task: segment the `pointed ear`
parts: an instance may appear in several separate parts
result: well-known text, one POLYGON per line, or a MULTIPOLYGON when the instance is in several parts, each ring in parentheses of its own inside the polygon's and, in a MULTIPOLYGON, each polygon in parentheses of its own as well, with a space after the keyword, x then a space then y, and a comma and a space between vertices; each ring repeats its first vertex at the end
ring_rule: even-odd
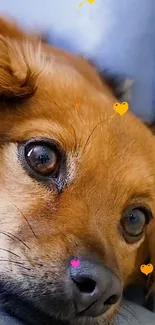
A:
POLYGON ((36 76, 34 72, 30 68, 24 57, 24 51, 22 50, 22 46, 18 42, 4 38, 0 35, 0 100, 16 100, 23 99, 29 97, 33 95, 36 89, 36 76))

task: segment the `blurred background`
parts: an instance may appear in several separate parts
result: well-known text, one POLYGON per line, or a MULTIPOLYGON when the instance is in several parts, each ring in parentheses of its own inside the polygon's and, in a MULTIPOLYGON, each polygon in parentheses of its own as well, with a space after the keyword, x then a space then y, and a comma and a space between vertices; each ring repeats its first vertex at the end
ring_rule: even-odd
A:
POLYGON ((79 9, 78 4, 83 0, 28 0, 24 1, 16 0, 0 0, 0 13, 14 18, 27 29, 40 31, 46 35, 49 42, 72 52, 81 54, 95 63, 97 69, 121 81, 128 79, 133 81, 131 89, 131 98, 122 98, 129 101, 130 109, 146 122, 151 123, 155 120, 155 0, 97 0, 90 5, 87 1, 79 9))

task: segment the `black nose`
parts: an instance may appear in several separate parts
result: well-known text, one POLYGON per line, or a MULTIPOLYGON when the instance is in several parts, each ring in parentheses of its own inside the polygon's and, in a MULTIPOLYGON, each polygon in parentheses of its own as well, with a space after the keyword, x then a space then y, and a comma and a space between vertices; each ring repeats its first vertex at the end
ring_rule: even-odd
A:
POLYGON ((84 260, 80 260, 79 263, 75 263, 74 267, 70 263, 70 284, 72 293, 72 297, 76 310, 76 312, 82 316, 91 316, 93 317, 101 315, 109 309, 113 304, 117 303, 121 296, 122 292, 122 288, 121 283, 119 279, 112 271, 102 264, 99 264, 95 262, 84 260))

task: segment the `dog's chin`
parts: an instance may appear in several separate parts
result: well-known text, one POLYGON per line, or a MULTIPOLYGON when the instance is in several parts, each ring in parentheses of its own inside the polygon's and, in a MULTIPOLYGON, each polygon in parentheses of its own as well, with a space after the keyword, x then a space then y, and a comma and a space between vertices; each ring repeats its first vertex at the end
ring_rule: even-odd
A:
POLYGON ((23 322, 24 324, 31 325, 67 325, 110 325, 114 315, 116 308, 114 307, 112 312, 109 311, 107 317, 107 313, 97 317, 88 317, 73 313, 72 308, 65 308, 65 302, 61 303, 55 299, 55 307, 57 304, 57 308, 52 308, 53 304, 53 298, 50 303, 49 295, 45 300, 45 292, 43 295, 38 290, 38 296, 35 295, 27 298, 25 294, 19 290, 12 290, 12 285, 8 286, 8 283, 0 281, 0 307, 7 313, 23 322))

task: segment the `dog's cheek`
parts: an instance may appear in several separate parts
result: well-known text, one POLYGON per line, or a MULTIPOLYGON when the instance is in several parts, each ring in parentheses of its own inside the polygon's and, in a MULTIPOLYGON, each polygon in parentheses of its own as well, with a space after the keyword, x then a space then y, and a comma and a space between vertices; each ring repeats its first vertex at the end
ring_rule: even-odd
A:
POLYGON ((45 218, 44 220, 45 210, 47 213, 48 206, 47 201, 51 208, 54 197, 51 192, 50 192, 38 183, 32 180, 23 169, 18 161, 17 148, 16 144, 11 143, 0 148, 0 259, 6 260, 0 264, 0 268, 6 273, 6 270, 11 270, 7 260, 13 259, 17 260, 17 255, 19 255, 23 260, 28 251, 28 247, 36 241, 35 233, 44 231, 45 226, 45 218), (6 264, 4 269, 4 262, 6 264), (42 219, 40 216, 42 213, 42 219))

